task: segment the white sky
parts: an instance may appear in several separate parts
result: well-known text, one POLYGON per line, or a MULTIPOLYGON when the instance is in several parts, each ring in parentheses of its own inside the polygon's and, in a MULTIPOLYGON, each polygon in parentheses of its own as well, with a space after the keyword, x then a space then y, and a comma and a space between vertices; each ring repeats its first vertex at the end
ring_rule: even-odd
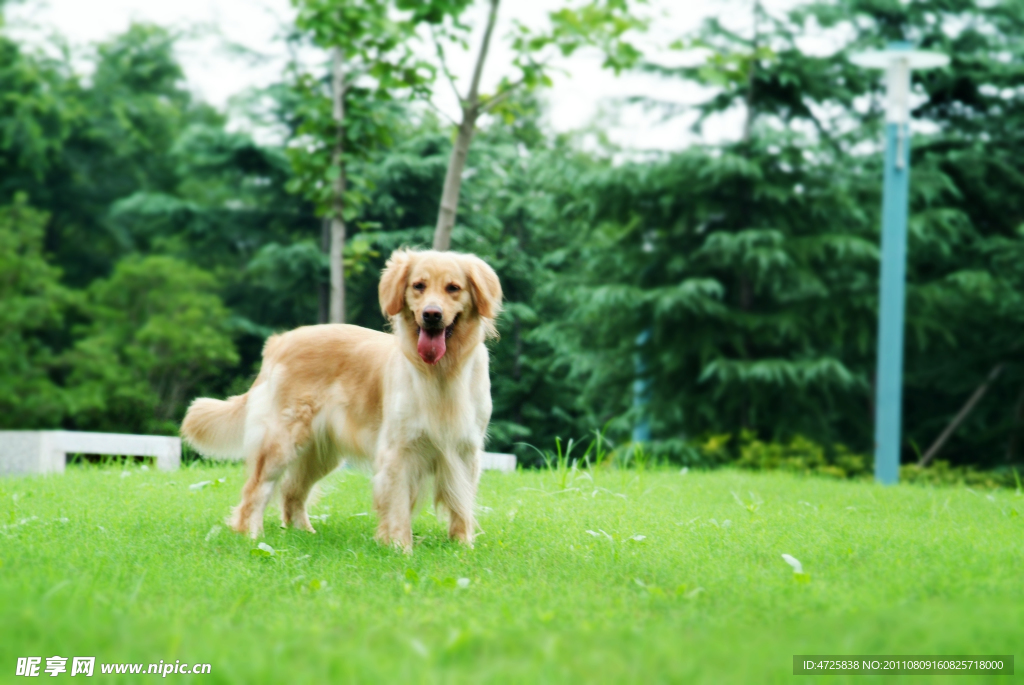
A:
MULTIPOLYGON (((287 57, 282 35, 295 13, 287 0, 24 0, 7 8, 8 26, 16 35, 31 42, 41 42, 48 33, 58 32, 80 51, 125 30, 132 21, 146 21, 180 29, 190 35, 180 42, 179 53, 190 87, 201 98, 223 109, 231 97, 251 87, 266 85, 278 80, 287 57), (228 49, 229 44, 241 45, 264 58, 245 58, 228 49)), ((555 87, 546 91, 551 127, 560 132, 581 128, 593 122, 612 99, 639 95, 690 103, 703 99, 699 87, 634 72, 617 77, 601 69, 597 55, 579 54, 559 63, 569 74, 555 76, 555 87)), ((663 49, 669 42, 696 28, 705 17, 717 14, 733 29, 749 28, 751 0, 651 0, 640 10, 655 18, 650 31, 637 41, 646 54, 665 62, 679 63, 682 55, 663 49)), ((602 127, 613 141, 630 149, 679 149, 697 140, 684 117, 662 125, 636 107, 620 110, 617 120, 602 119, 602 127)), ((533 27, 543 25, 547 12, 564 4, 559 0, 504 0, 484 77, 485 91, 508 73, 510 53, 501 38, 511 27, 513 18, 533 27)), ((709 123, 704 138, 710 141, 737 138, 743 114, 736 112, 709 123)), ((468 80, 480 35, 475 31, 469 54, 452 54, 452 67, 464 85, 468 80)), ((437 105, 454 116, 458 106, 447 84, 440 81, 435 89, 437 105)), ((467 18, 479 29, 483 22, 483 6, 479 0, 467 18)), ((776 9, 793 5, 793 0, 773 0, 765 4, 776 9)))

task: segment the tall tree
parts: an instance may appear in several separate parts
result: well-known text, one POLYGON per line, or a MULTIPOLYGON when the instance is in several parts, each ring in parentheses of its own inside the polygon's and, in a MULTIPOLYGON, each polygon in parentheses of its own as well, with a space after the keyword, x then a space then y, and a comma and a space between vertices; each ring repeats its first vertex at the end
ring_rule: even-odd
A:
POLYGON ((499 113, 507 117, 515 116, 511 109, 499 112, 513 94, 521 90, 530 91, 539 86, 552 84, 549 74, 555 57, 567 57, 583 46, 595 46, 603 52, 603 66, 618 72, 633 65, 640 56, 639 51, 626 39, 629 32, 644 29, 646 23, 630 13, 627 0, 595 0, 578 9, 563 8, 549 13, 549 26, 541 31, 534 31, 518 23, 508 37, 515 56, 511 65, 516 75, 502 78, 494 94, 481 93, 480 85, 498 15, 500 0, 487 0, 487 17, 467 92, 462 94, 447 63, 445 45, 453 39, 463 41, 465 28, 455 20, 451 28, 441 24, 432 33, 440 67, 448 80, 459 102, 461 118, 456 124, 456 132, 439 205, 432 247, 440 251, 449 249, 455 224, 464 171, 479 117, 489 113, 499 113))
MULTIPOLYGON (((326 83, 304 72, 296 65, 296 81, 306 100, 301 113, 304 119, 290 154, 297 173, 292 186, 315 203, 319 212, 329 220, 329 235, 324 242, 328 244, 330 271, 329 321, 339 323, 345 320, 344 256, 348 222, 356 217, 364 194, 349 185, 349 162, 364 158, 391 137, 381 110, 401 89, 423 89, 429 81, 430 71, 416 57, 411 48, 417 24, 431 15, 413 11, 411 18, 399 19, 395 10, 403 8, 403 3, 392 0, 292 0, 299 11, 296 23, 299 30, 311 36, 315 44, 330 51, 329 78, 326 83), (329 103, 329 117, 324 117, 324 102, 329 103), (324 99, 325 84, 330 95, 324 99)), ((427 3, 443 7, 433 9, 443 12, 445 3, 427 3)))

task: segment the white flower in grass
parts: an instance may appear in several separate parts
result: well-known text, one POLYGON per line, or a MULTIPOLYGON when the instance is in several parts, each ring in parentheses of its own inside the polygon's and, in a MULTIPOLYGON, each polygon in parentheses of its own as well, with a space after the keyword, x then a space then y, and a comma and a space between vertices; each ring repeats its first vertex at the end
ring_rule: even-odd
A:
POLYGON ((260 542, 257 546, 257 549, 261 550, 272 557, 275 553, 275 550, 268 544, 264 542, 260 542))
POLYGON ((413 637, 410 641, 410 645, 414 651, 421 657, 426 658, 429 656, 429 650, 423 642, 413 637))
POLYGON ((640 542, 646 539, 645 535, 636 534, 636 535, 631 536, 629 539, 636 542, 640 542))
POLYGON ((195 483, 188 486, 190 491, 197 491, 202 489, 212 484, 214 481, 208 480, 195 483))
POLYGON ((470 583, 470 578, 458 578, 456 582, 458 588, 465 589, 469 587, 470 583))
POLYGON ((793 556, 785 553, 781 555, 783 559, 786 563, 792 567, 795 574, 804 574, 801 562, 793 556))

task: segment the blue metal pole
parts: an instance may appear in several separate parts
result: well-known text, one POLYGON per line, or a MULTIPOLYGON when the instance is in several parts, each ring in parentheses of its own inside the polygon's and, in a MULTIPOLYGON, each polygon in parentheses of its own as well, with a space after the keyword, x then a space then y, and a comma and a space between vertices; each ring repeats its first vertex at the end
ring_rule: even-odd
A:
POLYGON ((900 460, 905 294, 909 181, 910 139, 908 122, 887 124, 885 153, 880 300, 875 419, 875 477, 877 482, 884 484, 898 483, 900 460))
POLYGON ((637 351, 635 355, 635 379, 633 385, 633 404, 637 414, 637 419, 632 432, 632 438, 634 442, 649 442, 651 438, 650 423, 648 409, 651 392, 651 381, 647 372, 647 365, 643 356, 643 348, 649 341, 652 335, 651 329, 647 328, 636 338, 637 351))

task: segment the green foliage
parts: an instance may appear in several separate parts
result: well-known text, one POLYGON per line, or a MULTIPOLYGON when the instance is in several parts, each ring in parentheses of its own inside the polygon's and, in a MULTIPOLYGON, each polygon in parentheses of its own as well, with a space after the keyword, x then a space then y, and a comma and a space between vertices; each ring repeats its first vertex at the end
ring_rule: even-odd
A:
POLYGON ((839 478, 862 477, 870 474, 873 462, 870 456, 853 454, 844 445, 834 445, 827 449, 800 435, 795 436, 786 443, 776 442, 767 443, 757 439, 753 433, 746 431, 739 436, 739 457, 735 464, 740 467, 758 470, 779 470, 791 472, 830 476, 839 478))
MULTIPOLYGON (((634 66, 643 54, 630 40, 635 34, 646 30, 649 22, 634 13, 635 6, 644 4, 643 0, 631 4, 625 0, 595 0, 579 7, 566 6, 548 13, 550 25, 545 31, 535 31, 517 21, 511 36, 511 46, 515 54, 513 65, 520 73, 520 80, 529 91, 540 85, 550 86, 549 65, 554 54, 567 57, 584 47, 597 48, 603 57, 602 68, 608 68, 617 74, 634 66)), ((499 89, 499 93, 510 84, 506 80, 499 89)))
POLYGON ((137 248, 121 226, 111 230, 107 216, 113 204, 137 192, 174 194, 178 180, 176 159, 171 153, 177 139, 189 125, 205 123, 223 124, 222 118, 206 106, 193 103, 173 52, 175 36, 164 28, 134 23, 125 33, 99 45, 93 58, 94 71, 87 85, 67 64, 60 81, 50 85, 63 95, 61 106, 73 119, 58 162, 38 190, 29 190, 33 203, 50 211, 53 218, 46 235, 48 245, 70 284, 81 288, 96 278, 108 275, 120 256, 137 248))
POLYGON ((299 194, 313 204, 319 216, 330 216, 333 199, 332 183, 341 175, 344 167, 347 188, 344 197, 344 217, 346 221, 356 220, 370 190, 365 178, 360 175, 354 163, 366 160, 393 143, 392 131, 402 110, 393 106, 388 91, 351 88, 346 93, 346 117, 343 131, 344 141, 341 167, 335 163, 333 150, 338 128, 332 117, 331 95, 323 79, 307 74, 298 74, 294 85, 296 97, 295 109, 291 113, 298 124, 286 150, 293 173, 287 184, 288 191, 299 194))
MULTIPOLYGON (((868 454, 856 454, 841 444, 824 446, 798 434, 786 441, 762 441, 751 431, 743 431, 738 435, 716 434, 692 441, 674 439, 637 443, 632 441, 617 445, 606 436, 605 431, 593 431, 588 441, 554 439, 554 449, 539 449, 531 445, 526 459, 520 459, 520 466, 535 466, 547 469, 555 476, 560 489, 565 490, 572 480, 593 469, 633 469, 638 473, 667 466, 683 466, 683 474, 693 467, 704 470, 725 467, 764 472, 774 471, 839 479, 869 480, 873 474, 873 457, 868 454)), ((947 461, 939 460, 925 467, 914 464, 902 465, 900 472, 900 482, 928 486, 956 486, 989 490, 1003 488, 1021 492, 1021 479, 1016 469, 980 470, 970 466, 951 466, 947 461)))
POLYGON ((969 465, 953 466, 944 460, 938 460, 925 467, 921 467, 915 464, 906 464, 900 467, 900 482, 929 486, 962 486, 970 488, 989 489, 1003 488, 1016 490, 1017 494, 1021 492, 1021 483, 1019 475, 1014 469, 980 470, 969 465))
POLYGON ((293 104, 294 133, 287 151, 294 173, 287 187, 293 192, 300 193, 315 205, 318 215, 329 216, 332 210, 333 196, 332 183, 343 174, 352 187, 346 189, 344 204, 346 222, 355 219, 366 196, 365 178, 351 170, 351 165, 390 145, 399 112, 391 105, 397 95, 404 91, 422 94, 428 90, 433 74, 431 66, 418 58, 412 48, 418 24, 423 21, 438 21, 437 15, 460 10, 463 3, 434 3, 414 13, 411 19, 396 19, 392 0, 292 0, 298 11, 295 27, 313 43, 322 48, 339 51, 345 80, 343 85, 344 121, 339 125, 333 117, 331 76, 308 74, 293 64, 293 104), (335 146, 339 136, 339 126, 343 152, 340 161, 335 159, 335 146), (364 85, 366 79, 372 80, 372 86, 364 85))
POLYGON ((82 313, 89 321, 64 360, 72 369, 68 379, 69 404, 76 420, 99 429, 144 433, 177 433, 177 412, 199 387, 199 383, 226 366, 233 366, 239 360, 228 327, 230 314, 214 291, 217 282, 206 272, 170 257, 154 256, 144 258, 130 257, 120 261, 111 277, 94 282, 87 291, 82 313))
POLYGON ((58 93, 51 86, 62 81, 59 66, 44 58, 26 56, 17 44, 5 36, 0 36, 0 132, 0 194, 7 200, 17 191, 23 191, 42 178, 51 167, 68 134, 70 114, 63 106, 58 93))
POLYGON ((872 330, 877 261, 869 215, 862 207, 878 198, 854 168, 845 174, 826 153, 808 160, 802 152, 807 142, 796 134, 762 135, 748 143, 717 150, 695 148, 655 163, 635 163, 587 173, 573 194, 588 201, 565 202, 560 220, 572 223, 574 236, 559 255, 559 276, 552 281, 552 295, 563 299, 566 319, 547 321, 542 329, 574 379, 582 383, 584 401, 599 422, 630 412, 635 343, 639 332, 653 325, 653 337, 642 351, 653 370, 653 408, 658 438, 697 434, 736 425, 773 426, 773 435, 803 432, 819 435, 833 429, 837 415, 846 415, 869 384, 863 364, 871 351, 869 339, 851 336, 851 332, 872 330))
POLYGON ((17 195, 13 204, 0 208, 0 342, 0 426, 7 428, 46 428, 59 426, 65 411, 63 392, 51 373, 55 370, 56 349, 60 342, 53 333, 59 328, 74 296, 59 283, 60 271, 46 261, 42 250, 46 215, 27 206, 24 195, 17 195))

